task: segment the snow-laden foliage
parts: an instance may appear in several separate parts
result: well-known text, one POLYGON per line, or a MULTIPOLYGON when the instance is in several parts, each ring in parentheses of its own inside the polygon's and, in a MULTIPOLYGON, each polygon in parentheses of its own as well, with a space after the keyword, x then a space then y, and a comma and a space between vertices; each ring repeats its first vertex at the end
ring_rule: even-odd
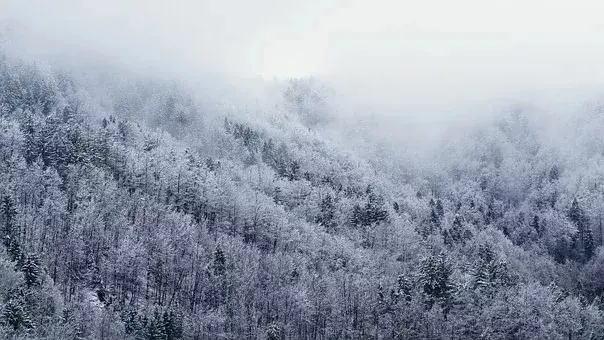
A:
POLYGON ((604 155, 596 132, 604 128, 601 115, 590 112, 573 122, 583 138, 568 134, 577 147, 572 153, 549 140, 537 124, 517 111, 443 146, 431 165, 406 163, 393 166, 393 160, 364 159, 309 128, 330 117, 323 99, 304 81, 292 82, 285 95, 301 117, 297 120, 260 121, 209 109, 183 88, 135 79, 120 85, 92 88, 72 76, 2 57, 0 67, 0 339, 598 339, 604 337, 602 304, 604 262, 602 217, 604 198, 601 183, 604 155))

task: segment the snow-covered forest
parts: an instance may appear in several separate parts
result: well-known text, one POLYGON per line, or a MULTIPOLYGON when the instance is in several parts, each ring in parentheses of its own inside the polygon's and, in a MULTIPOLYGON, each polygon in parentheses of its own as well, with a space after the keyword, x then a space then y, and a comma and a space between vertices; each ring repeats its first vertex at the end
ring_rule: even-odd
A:
POLYGON ((411 117, 391 119, 379 115, 380 107, 360 106, 363 90, 349 101, 321 77, 294 77, 284 80, 252 80, 235 91, 209 74, 202 84, 112 64, 110 58, 64 59, 23 52, 1 36, 0 47, 0 339, 211 340, 215 339, 320 340, 604 339, 604 102, 597 96, 569 94, 570 100, 523 101, 487 106, 479 116, 451 116, 449 124, 418 127, 411 117))
POLYGON ((101 73, 87 78, 62 67, 22 60, 4 52, 0 60, 0 191, 2 243, 0 250, 0 337, 8 339, 579 339, 601 339, 604 335, 602 303, 604 266, 603 235, 604 117, 600 106, 587 103, 566 122, 563 134, 521 109, 510 110, 460 134, 454 134, 421 161, 403 157, 388 159, 389 152, 369 154, 380 145, 346 146, 322 134, 320 126, 334 121, 318 84, 306 78, 282 84, 283 101, 262 119, 205 107, 187 87, 148 78, 101 73))

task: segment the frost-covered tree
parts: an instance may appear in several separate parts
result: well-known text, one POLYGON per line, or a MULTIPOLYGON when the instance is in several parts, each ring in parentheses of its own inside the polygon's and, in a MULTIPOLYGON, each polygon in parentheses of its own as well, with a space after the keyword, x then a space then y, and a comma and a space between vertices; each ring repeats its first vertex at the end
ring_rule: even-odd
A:
POLYGON ((330 112, 329 101, 330 92, 329 88, 321 83, 316 79, 312 77, 294 78, 288 81, 283 95, 287 106, 294 114, 298 115, 302 122, 309 127, 315 127, 331 122, 334 114, 330 112))

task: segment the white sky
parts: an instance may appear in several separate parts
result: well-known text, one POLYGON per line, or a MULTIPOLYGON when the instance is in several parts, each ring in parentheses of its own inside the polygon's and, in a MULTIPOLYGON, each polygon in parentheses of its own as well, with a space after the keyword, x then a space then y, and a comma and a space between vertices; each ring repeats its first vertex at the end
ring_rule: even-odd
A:
POLYGON ((197 69, 222 72, 242 76, 286 77, 313 74, 328 76, 356 95, 396 107, 402 102, 420 107, 428 102, 438 102, 442 106, 533 90, 593 88, 602 85, 604 78, 604 1, 589 0, 270 0, 23 0, 0 0, 0 20, 36 38, 36 46, 65 53, 85 50, 138 67, 189 73, 197 69))

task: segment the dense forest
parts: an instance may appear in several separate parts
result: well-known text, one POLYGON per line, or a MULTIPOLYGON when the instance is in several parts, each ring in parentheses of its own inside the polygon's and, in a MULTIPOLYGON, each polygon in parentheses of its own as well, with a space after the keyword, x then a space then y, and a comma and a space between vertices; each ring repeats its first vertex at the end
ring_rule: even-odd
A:
POLYGON ((594 104, 570 114, 564 129, 556 130, 528 110, 514 109, 452 136, 420 160, 369 151, 373 146, 339 143, 322 132, 322 127, 336 124, 324 88, 308 78, 283 83, 282 102, 263 115, 244 115, 202 102, 190 88, 157 79, 100 72, 95 76, 83 76, 76 70, 23 60, 3 51, 0 62, 0 339, 271 339, 604 339, 604 226, 604 110, 594 104))

